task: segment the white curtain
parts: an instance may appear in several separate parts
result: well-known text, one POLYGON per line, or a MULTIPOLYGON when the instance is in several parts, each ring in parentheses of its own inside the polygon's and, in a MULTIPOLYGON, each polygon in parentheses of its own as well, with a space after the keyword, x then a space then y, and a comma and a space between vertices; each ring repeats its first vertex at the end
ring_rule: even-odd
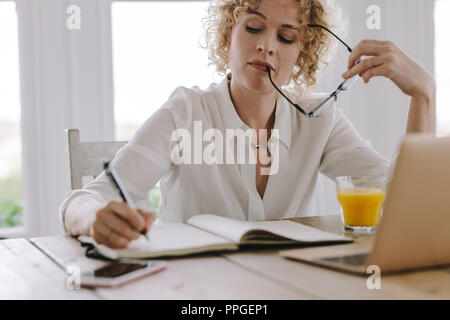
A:
MULTIPOLYGON (((336 0, 348 22, 348 28, 345 42, 354 48, 362 39, 391 40, 410 57, 424 66, 434 76, 434 1, 410 0, 336 0), (377 5, 380 9, 381 29, 368 30, 367 21, 371 14, 367 13, 368 6, 377 5)), ((392 161, 403 136, 405 132, 410 99, 406 96, 389 80, 385 78, 373 78, 367 85, 361 80, 352 86, 350 90, 338 98, 339 104, 364 139, 371 141, 374 148, 387 158, 392 161)), ((318 182, 311 213, 312 215, 339 214, 339 208, 336 197, 334 182, 321 175, 318 182)), ((318 89, 329 89, 332 84, 336 85, 341 80, 339 70, 332 67, 322 76, 318 89)), ((338 47, 337 54, 346 53, 345 49, 338 47)))
POLYGON ((112 66, 110 8, 110 0, 16 0, 18 17, 20 59, 22 119, 24 195, 25 205, 24 212, 26 236, 47 235, 62 233, 62 229, 58 215, 58 209, 69 186, 68 180, 69 176, 68 159, 64 134, 65 128, 80 128, 83 140, 113 140, 114 130, 112 84, 112 66), (66 24, 72 13, 68 9, 72 4, 80 8, 81 24, 79 29, 69 29, 66 24))

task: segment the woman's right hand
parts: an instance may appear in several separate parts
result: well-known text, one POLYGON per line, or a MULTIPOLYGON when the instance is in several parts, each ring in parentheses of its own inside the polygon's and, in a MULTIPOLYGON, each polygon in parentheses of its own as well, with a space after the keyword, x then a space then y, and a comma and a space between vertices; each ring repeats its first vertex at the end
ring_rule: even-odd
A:
POLYGON ((147 233, 152 223, 156 218, 156 213, 139 208, 133 211, 125 202, 110 201, 106 206, 98 210, 97 209, 95 221, 94 220, 92 227, 92 236, 97 243, 105 245, 112 248, 124 248, 133 240, 138 239, 143 231, 147 233))

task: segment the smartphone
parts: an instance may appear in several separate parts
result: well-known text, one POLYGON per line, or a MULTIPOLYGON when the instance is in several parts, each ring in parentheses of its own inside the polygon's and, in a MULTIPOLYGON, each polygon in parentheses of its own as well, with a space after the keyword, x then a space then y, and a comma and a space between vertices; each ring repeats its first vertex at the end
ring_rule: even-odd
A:
POLYGON ((81 273, 81 286, 88 287, 113 287, 120 286, 131 281, 156 273, 165 269, 167 264, 163 261, 135 261, 131 262, 127 261, 126 262, 121 261, 117 262, 114 262, 93 271, 85 272, 81 273))

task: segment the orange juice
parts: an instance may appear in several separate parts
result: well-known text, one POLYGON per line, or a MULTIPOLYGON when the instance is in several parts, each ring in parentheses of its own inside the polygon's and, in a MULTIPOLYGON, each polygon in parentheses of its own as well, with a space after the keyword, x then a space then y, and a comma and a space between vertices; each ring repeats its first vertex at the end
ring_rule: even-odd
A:
POLYGON ((350 226, 361 226, 368 227, 377 225, 380 215, 385 196, 385 192, 383 190, 375 188, 354 188, 350 189, 340 190, 337 194, 338 199, 342 207, 345 225, 350 226))

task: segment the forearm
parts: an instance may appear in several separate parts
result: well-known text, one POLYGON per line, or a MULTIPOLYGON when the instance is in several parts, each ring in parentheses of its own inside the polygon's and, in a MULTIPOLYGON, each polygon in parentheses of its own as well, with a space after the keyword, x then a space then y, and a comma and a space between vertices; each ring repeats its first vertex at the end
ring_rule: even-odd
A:
POLYGON ((435 135, 436 133, 436 91, 434 86, 428 90, 429 92, 428 94, 418 97, 412 97, 411 100, 408 118, 406 133, 429 133, 435 135))
POLYGON ((92 236, 92 225, 95 220, 96 216, 96 212, 100 209, 105 206, 105 204, 90 196, 82 195, 73 199, 70 203, 66 209, 64 216, 64 222, 65 226, 70 233, 77 236, 81 235, 92 236))

